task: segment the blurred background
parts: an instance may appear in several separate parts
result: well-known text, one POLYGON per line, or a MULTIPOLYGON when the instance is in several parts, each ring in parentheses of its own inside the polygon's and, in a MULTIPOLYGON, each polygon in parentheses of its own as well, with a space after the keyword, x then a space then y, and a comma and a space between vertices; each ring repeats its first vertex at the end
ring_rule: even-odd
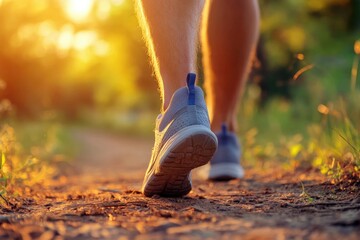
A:
MULTIPOLYGON (((24 1, 0 0, 0 116, 2 128, 1 152, 5 162, 13 164, 6 160, 27 149, 26 159, 51 159, 68 151, 71 138, 67 133, 75 126, 103 129, 114 133, 139 135, 151 138, 154 120, 160 108, 157 86, 153 77, 132 0, 30 0, 24 1), (12 146, 14 135, 22 147, 12 146)), ((360 46, 360 0, 280 0, 276 1, 260 0, 262 18, 260 39, 257 54, 246 93, 242 102, 239 117, 240 134, 244 146, 246 161, 264 162, 268 159, 275 158, 296 165, 303 161, 325 168, 324 172, 332 171, 347 153, 351 153, 350 160, 359 165, 360 99, 358 77, 360 46), (331 154, 327 152, 328 148, 335 151, 331 154)), ((204 81, 200 73, 200 82, 204 81)))

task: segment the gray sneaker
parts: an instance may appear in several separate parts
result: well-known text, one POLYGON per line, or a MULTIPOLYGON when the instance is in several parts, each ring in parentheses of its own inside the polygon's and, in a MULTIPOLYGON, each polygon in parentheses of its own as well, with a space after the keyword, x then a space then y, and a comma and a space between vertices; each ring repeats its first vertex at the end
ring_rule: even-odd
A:
POLYGON ((227 131, 226 125, 222 125, 222 131, 216 134, 218 141, 218 148, 210 162, 209 180, 219 181, 223 181, 240 178, 244 177, 244 170, 240 164, 241 151, 239 141, 238 143, 237 136, 233 133, 227 131))
POLYGON ((164 196, 175 197, 185 195, 191 191, 192 186, 190 176, 191 170, 209 162, 216 150, 217 144, 217 140, 216 136, 210 129, 209 119, 203 92, 199 87, 195 86, 195 74, 189 73, 187 77, 187 87, 181 88, 175 92, 167 109, 164 113, 159 115, 156 120, 155 141, 151 159, 144 179, 142 190, 145 196, 151 196, 156 194, 164 196))

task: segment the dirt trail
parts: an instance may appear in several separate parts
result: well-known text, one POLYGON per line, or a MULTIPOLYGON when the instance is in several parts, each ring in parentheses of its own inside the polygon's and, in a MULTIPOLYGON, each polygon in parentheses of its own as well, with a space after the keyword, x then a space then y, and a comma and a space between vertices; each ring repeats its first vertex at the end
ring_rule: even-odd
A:
POLYGON ((132 137, 121 137, 91 130, 79 130, 74 131, 74 139, 82 146, 75 167, 68 176, 60 176, 44 184, 23 189, 16 206, 1 209, 0 224, 0 239, 87 239, 91 238, 110 239, 266 239, 360 239, 360 204, 359 185, 345 188, 331 184, 323 177, 313 171, 284 172, 277 169, 269 169, 265 171, 248 170, 245 179, 218 183, 205 181, 202 176, 206 169, 196 171, 193 177, 194 189, 188 196, 181 198, 163 198, 156 196, 147 199, 139 192, 152 147, 151 141, 132 137))

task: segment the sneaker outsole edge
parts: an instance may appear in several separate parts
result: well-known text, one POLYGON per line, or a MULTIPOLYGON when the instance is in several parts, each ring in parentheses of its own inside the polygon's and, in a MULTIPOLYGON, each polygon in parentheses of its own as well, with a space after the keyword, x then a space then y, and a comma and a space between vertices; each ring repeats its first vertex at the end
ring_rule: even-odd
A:
POLYGON ((217 163, 219 164, 214 164, 212 165, 208 176, 209 180, 218 181, 226 181, 234 179, 239 179, 244 177, 244 169, 237 163, 217 163))
POLYGON ((143 190, 144 195, 150 197, 156 194, 159 195, 169 197, 178 197, 188 194, 191 190, 192 186, 190 178, 190 174, 191 170, 206 164, 210 161, 217 148, 217 137, 210 129, 202 125, 193 125, 183 129, 169 139, 162 148, 158 156, 162 156, 157 167, 154 170, 154 172, 144 185, 143 190))

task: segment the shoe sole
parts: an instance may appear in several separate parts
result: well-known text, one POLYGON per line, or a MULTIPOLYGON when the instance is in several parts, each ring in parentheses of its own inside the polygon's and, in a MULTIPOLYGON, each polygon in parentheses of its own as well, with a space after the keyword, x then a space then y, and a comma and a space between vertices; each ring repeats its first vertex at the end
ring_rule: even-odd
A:
POLYGON ((228 181, 234 179, 238 179, 243 178, 244 174, 244 169, 238 164, 240 163, 217 163, 219 164, 215 164, 211 165, 210 171, 209 174, 208 179, 214 181, 228 181))
POLYGON ((191 170, 206 164, 210 161, 216 150, 217 146, 217 139, 215 134, 211 132, 211 130, 204 126, 200 125, 195 125, 183 129, 170 138, 163 147, 158 156, 162 156, 157 167, 144 185, 143 192, 145 196, 159 195, 169 197, 178 197, 188 194, 191 190, 192 186, 190 178, 190 174, 191 170))

